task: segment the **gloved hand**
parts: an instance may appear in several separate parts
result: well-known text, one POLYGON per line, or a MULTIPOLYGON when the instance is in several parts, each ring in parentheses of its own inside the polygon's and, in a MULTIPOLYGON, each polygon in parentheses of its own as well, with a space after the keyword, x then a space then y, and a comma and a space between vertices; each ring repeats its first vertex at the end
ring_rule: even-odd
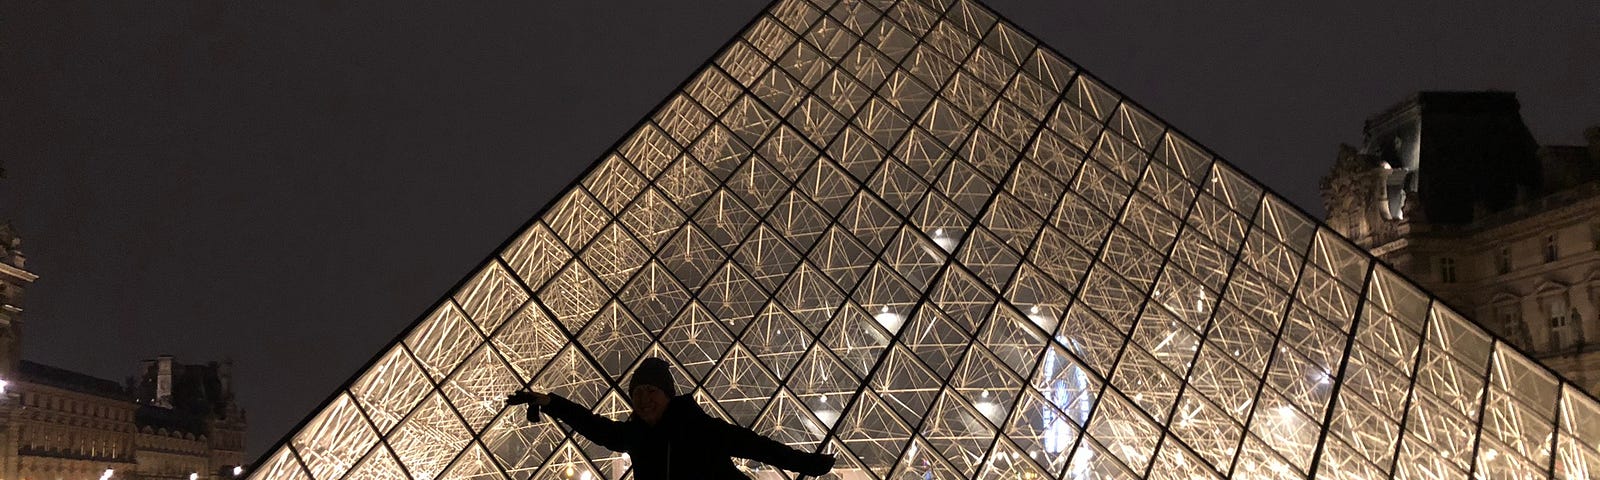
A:
POLYGON ((528 390, 518 390, 507 396, 505 401, 508 406, 515 405, 534 403, 536 399, 535 394, 528 390))
POLYGON ((547 394, 540 394, 532 392, 528 390, 519 390, 507 396, 505 401, 508 406, 527 404, 526 416, 526 420, 531 423, 537 423, 541 421, 540 406, 549 404, 549 398, 547 394))
POLYGON ((832 454, 807 454, 800 464, 797 473, 815 477, 824 475, 830 472, 836 464, 836 457, 832 454))

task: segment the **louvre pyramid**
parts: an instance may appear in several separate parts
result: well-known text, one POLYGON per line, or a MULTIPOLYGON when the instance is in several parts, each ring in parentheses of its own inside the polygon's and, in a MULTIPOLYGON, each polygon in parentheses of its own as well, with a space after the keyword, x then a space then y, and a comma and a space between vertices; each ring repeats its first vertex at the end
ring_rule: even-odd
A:
MULTIPOLYGON (((560 393, 619 420, 629 409, 617 386, 644 355, 671 359, 680 382, 712 414, 807 450, 838 453, 837 478, 1587 478, 1600 472, 1600 409, 1594 401, 1158 120, 983 6, 968 0, 778 0, 559 197, 261 460, 251 478, 297 480, 482 478, 629 479, 628 458, 593 445, 553 422, 528 424, 521 407, 503 408, 503 395, 525 385, 560 393)), ((754 478, 784 478, 789 474, 751 463, 754 478)))

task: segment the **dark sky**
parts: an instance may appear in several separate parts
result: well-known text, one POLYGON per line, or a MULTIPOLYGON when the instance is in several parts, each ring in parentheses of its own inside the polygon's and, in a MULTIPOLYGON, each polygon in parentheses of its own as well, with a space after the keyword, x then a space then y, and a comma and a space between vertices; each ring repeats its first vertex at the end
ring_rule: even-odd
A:
MULTIPOLYGON (((117 380, 131 374, 138 360, 166 352, 191 362, 232 356, 251 425, 250 456, 271 445, 492 251, 749 20, 765 1, 413 1, 276 0, 261 2, 110 0, 7 1, 0 15, 0 160, 10 177, 0 182, 0 219, 10 219, 25 237, 30 269, 40 275, 26 302, 26 358, 117 380)), ((1590 0, 1263 1, 1189 2, 1137 0, 991 0, 997 11, 1313 214, 1321 214, 1316 185, 1341 142, 1358 142, 1364 118, 1419 89, 1498 89, 1518 92, 1528 124, 1542 143, 1578 144, 1582 128, 1600 121, 1600 3, 1590 0)))

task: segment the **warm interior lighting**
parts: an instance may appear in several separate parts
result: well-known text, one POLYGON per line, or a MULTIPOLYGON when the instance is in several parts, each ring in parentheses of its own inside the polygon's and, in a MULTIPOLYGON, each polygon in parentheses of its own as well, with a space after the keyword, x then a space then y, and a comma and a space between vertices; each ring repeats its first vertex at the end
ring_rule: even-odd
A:
MULTIPOLYGON (((1600 435, 1582 421, 1600 416, 1600 405, 1548 373, 1332 231, 1119 96, 974 2, 880 2, 801 0, 768 12, 551 205, 346 387, 252 475, 267 477, 363 478, 381 472, 431 477, 489 453, 501 466, 532 465, 544 480, 618 480, 637 464, 574 441, 557 423, 502 423, 503 393, 532 381, 604 414, 617 413, 615 394, 640 356, 661 357, 678 366, 673 375, 709 413, 787 442, 839 451, 837 478, 1006 478, 1202 477, 1221 474, 1353 478, 1382 473, 1503 478, 1588 464, 1600 435), (374 429, 391 439, 371 458, 374 429), (796 428, 796 419, 813 419, 822 428, 796 428)), ((1383 167, 1393 176, 1415 166, 1411 157, 1383 167)), ((788 478, 761 466, 753 478, 788 478)))

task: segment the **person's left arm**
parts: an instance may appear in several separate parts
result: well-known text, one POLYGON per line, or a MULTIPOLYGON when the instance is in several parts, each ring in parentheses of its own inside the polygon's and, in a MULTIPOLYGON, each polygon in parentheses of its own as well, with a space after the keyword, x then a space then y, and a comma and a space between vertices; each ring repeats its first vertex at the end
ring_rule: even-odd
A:
POLYGON ((777 441, 740 426, 729 423, 699 411, 701 430, 708 433, 732 456, 758 461, 779 468, 812 476, 818 476, 828 473, 835 463, 835 458, 831 455, 809 453, 797 450, 777 441))

